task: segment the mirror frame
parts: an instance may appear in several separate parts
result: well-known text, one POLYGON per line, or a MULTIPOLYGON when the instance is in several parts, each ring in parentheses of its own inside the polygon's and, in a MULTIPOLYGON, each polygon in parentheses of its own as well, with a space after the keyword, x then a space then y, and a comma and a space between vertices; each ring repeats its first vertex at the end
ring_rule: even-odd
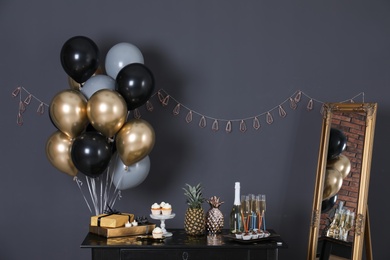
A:
POLYGON ((368 209, 367 204, 369 185, 371 163, 377 107, 377 103, 325 103, 323 107, 323 120, 318 160, 317 171, 313 201, 307 259, 312 260, 316 259, 319 233, 320 227, 321 210, 323 190, 325 178, 327 159, 328 147, 332 118, 335 112, 351 112, 366 113, 366 125, 361 167, 360 184, 356 212, 355 222, 354 226, 355 232, 351 257, 354 260, 361 259, 363 247, 363 243, 365 234, 365 227, 368 215, 368 209))

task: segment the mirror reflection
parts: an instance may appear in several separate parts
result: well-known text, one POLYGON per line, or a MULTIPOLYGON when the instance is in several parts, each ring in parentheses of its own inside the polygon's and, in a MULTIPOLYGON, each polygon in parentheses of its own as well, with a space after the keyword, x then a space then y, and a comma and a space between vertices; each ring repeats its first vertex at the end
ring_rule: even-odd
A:
POLYGON ((365 135, 366 121, 366 114, 357 112, 355 113, 334 111, 332 115, 325 178, 323 193, 323 199, 321 207, 321 217, 319 233, 320 238, 324 236, 352 243, 354 234, 354 230, 351 224, 354 220, 357 207, 358 195, 360 182, 363 148, 365 135))
POLYGON ((362 247, 366 217, 369 174, 372 150, 373 134, 375 122, 376 104, 366 103, 352 103, 348 104, 330 103, 324 105, 325 111, 322 132, 313 207, 312 225, 310 234, 308 259, 332 259, 331 255, 348 259, 361 259, 362 247))

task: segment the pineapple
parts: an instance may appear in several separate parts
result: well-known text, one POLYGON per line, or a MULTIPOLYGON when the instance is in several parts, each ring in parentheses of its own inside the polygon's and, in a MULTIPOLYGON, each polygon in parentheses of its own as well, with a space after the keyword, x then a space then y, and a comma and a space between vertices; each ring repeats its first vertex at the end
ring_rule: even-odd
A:
POLYGON ((219 233, 222 231, 224 224, 224 217, 222 213, 219 208, 220 205, 224 203, 225 202, 220 202, 220 198, 216 196, 214 196, 207 200, 211 207, 207 213, 206 214, 206 228, 208 232, 214 234, 219 233))
POLYGON ((188 235, 203 235, 205 230, 205 220, 204 211, 202 207, 202 203, 206 200, 203 198, 201 185, 200 183, 195 186, 191 186, 188 184, 186 184, 187 188, 182 189, 186 192, 183 194, 187 197, 186 202, 189 206, 186 211, 185 215, 184 226, 185 230, 188 235))

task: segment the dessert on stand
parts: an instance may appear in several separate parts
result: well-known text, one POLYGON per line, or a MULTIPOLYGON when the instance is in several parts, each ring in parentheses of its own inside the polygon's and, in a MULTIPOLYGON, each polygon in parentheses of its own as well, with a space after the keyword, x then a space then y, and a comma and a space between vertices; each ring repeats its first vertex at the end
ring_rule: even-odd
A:
POLYGON ((156 220, 160 220, 160 227, 163 233, 163 237, 170 237, 173 235, 172 233, 167 231, 165 227, 165 220, 172 219, 175 217, 175 213, 172 213, 172 208, 170 204, 169 203, 161 202, 160 204, 154 203, 151 208, 151 212, 150 216, 151 218, 156 220), (157 205, 161 206, 159 207, 161 208, 157 208, 157 205))

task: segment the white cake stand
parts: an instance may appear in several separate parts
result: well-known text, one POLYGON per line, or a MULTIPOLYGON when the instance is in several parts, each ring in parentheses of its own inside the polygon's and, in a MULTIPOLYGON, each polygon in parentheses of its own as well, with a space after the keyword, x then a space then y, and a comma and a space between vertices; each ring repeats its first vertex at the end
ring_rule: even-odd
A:
POLYGON ((159 214, 161 215, 156 215, 150 214, 150 217, 153 219, 160 220, 160 228, 161 228, 163 232, 163 236, 167 237, 171 237, 173 234, 171 232, 167 232, 167 230, 165 228, 165 220, 174 218, 175 217, 175 213, 173 213, 169 215, 165 215, 159 214))

